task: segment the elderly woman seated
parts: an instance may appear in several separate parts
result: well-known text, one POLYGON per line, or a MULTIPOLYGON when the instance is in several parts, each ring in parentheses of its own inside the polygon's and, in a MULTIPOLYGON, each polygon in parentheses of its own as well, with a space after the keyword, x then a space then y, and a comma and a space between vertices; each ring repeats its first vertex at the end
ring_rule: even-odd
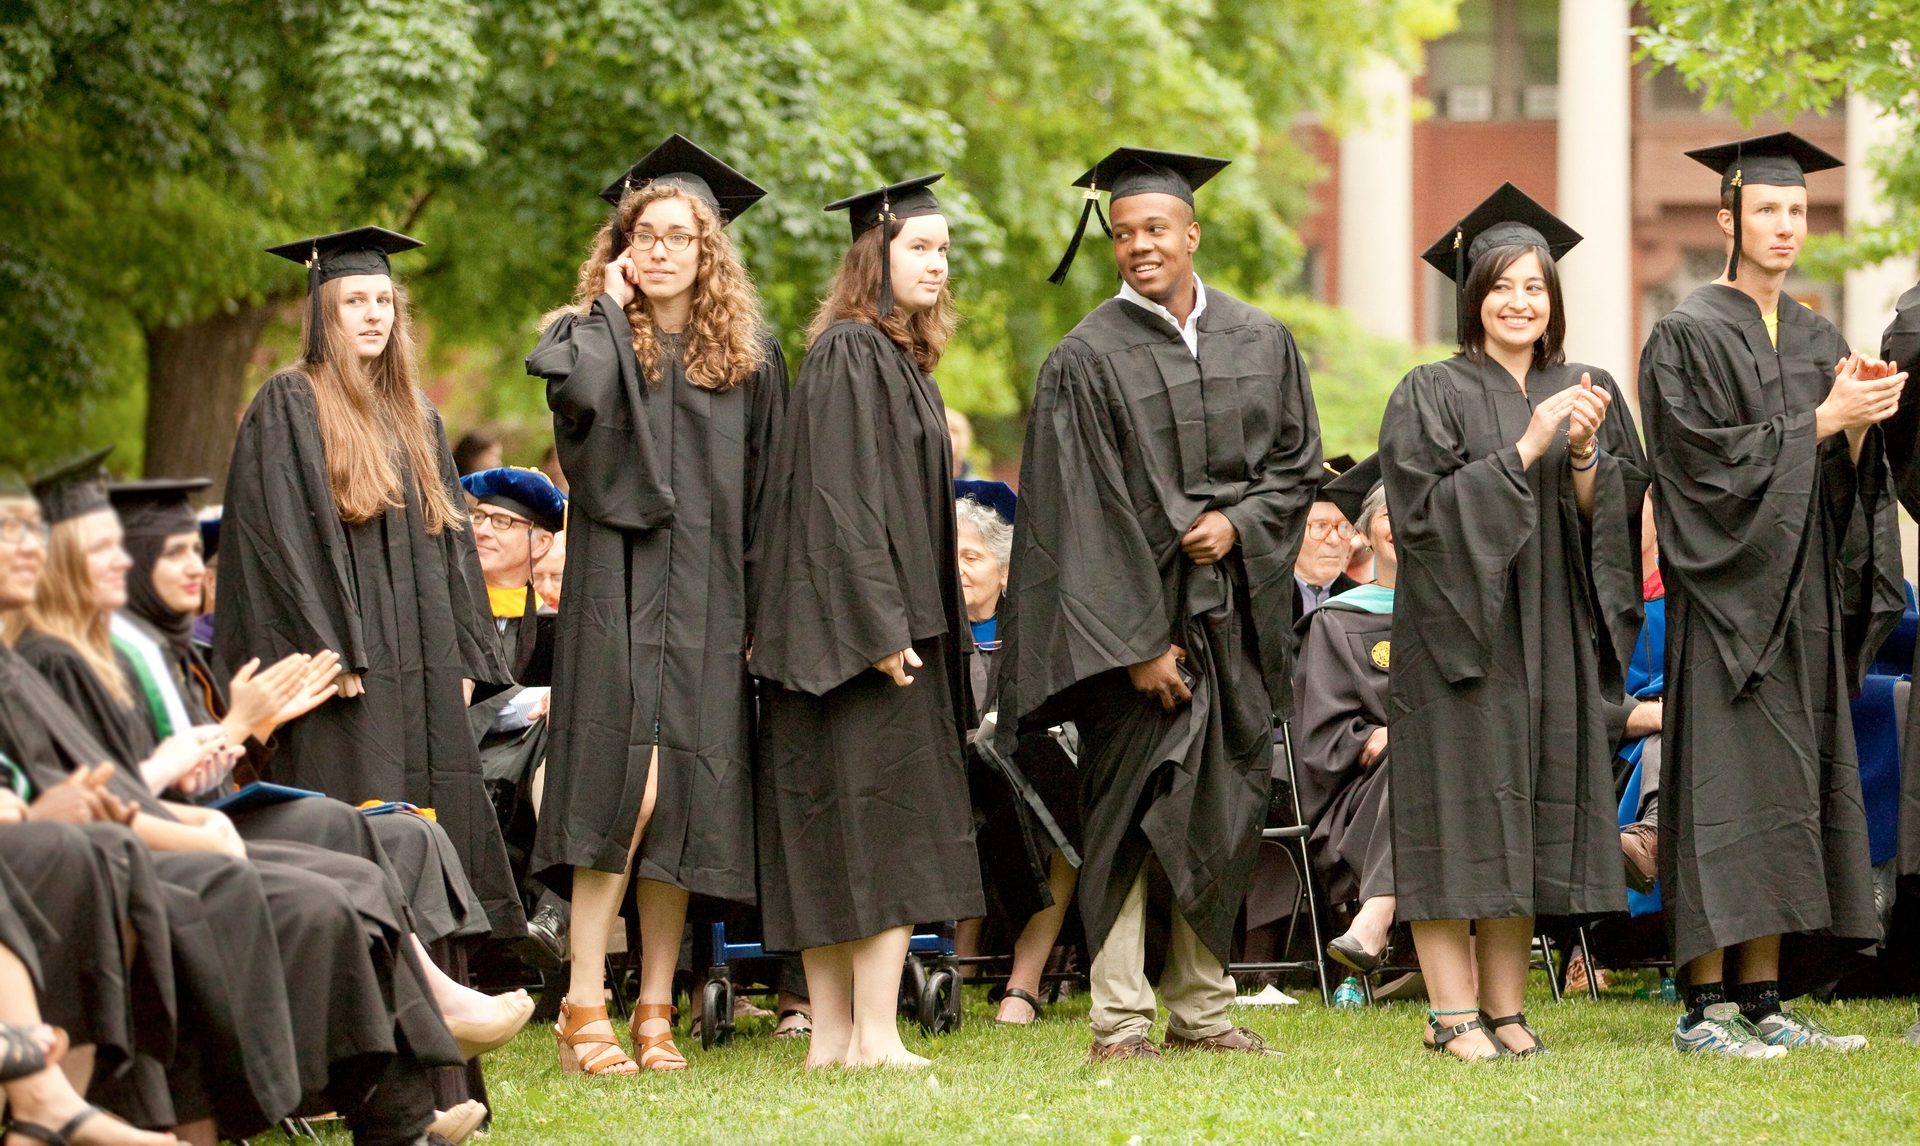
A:
MULTIPOLYGON (((1028 1025, 1041 1015, 1040 981, 1061 930, 1077 877, 1076 860, 1079 837, 1077 777, 1071 760, 1050 734, 1022 736, 1016 761, 996 761, 977 744, 970 765, 983 882, 1006 917, 1019 926, 1007 987, 997 993, 999 1025, 1028 1025)), ((984 714, 994 709, 993 660, 999 649, 998 612, 1007 583, 1016 497, 1004 483, 961 478, 955 482, 959 574, 972 636, 969 676, 976 705, 984 714)), ((962 955, 977 955, 985 920, 962 921, 956 936, 962 955)))
POLYGON ((1384 488, 1375 482, 1377 463, 1372 458, 1349 471, 1365 496, 1351 511, 1356 529, 1365 538, 1373 554, 1374 581, 1337 594, 1301 621, 1304 636, 1296 666, 1296 759, 1303 815, 1312 828, 1308 846, 1314 866, 1333 906, 1360 904, 1349 929, 1329 944, 1330 957, 1363 973, 1380 965, 1394 917, 1391 829, 1387 793, 1388 732, 1386 714, 1396 562, 1384 488))

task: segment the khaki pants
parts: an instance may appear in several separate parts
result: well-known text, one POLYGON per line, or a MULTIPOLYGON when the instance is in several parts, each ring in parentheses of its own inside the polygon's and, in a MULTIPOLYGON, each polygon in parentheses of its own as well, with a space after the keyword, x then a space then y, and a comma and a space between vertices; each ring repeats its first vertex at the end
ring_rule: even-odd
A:
MULTIPOLYGON (((1094 1042, 1109 1046, 1132 1036, 1149 1036, 1157 1014, 1155 995, 1145 973, 1146 870, 1142 866, 1094 963, 1090 973, 1091 1020, 1094 1042)), ((1232 1028, 1226 1012, 1235 995, 1235 983, 1182 917, 1175 906, 1165 967, 1159 985, 1169 1012, 1167 1034, 1187 1038, 1207 1038, 1232 1028)))

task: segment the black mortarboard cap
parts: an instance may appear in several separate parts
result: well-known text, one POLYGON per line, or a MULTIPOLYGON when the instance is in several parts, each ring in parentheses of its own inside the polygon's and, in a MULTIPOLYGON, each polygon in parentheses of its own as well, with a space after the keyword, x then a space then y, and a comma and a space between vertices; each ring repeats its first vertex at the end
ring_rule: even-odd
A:
POLYGON ((376 274, 391 275, 388 256, 424 246, 420 240, 378 226, 367 226, 289 243, 266 249, 270 253, 307 267, 310 302, 309 329, 304 359, 311 363, 321 361, 323 334, 319 288, 324 282, 351 275, 376 274))
POLYGON ((31 483, 31 492, 40 505, 43 516, 50 525, 80 517, 110 505, 108 494, 109 476, 103 463, 113 450, 110 445, 62 465, 33 479, 31 483))
POLYGON ((1504 183, 1423 252, 1422 259, 1454 281, 1461 296, 1457 318, 1458 336, 1465 338, 1464 288, 1469 271, 1477 259, 1488 251, 1501 246, 1525 244, 1544 248, 1556 263, 1583 239, 1581 235, 1511 183, 1504 183))
POLYGON ((189 498, 211 486, 210 478, 154 479, 110 484, 107 489, 110 500, 120 519, 123 531, 130 538, 144 537, 163 538, 178 534, 199 532, 198 518, 189 503, 189 498))
POLYGON ((480 502, 498 506, 518 513, 549 533, 565 529, 567 497, 538 469, 515 467, 499 467, 471 473, 460 478, 463 490, 480 502))
POLYGON ((1381 480, 1380 462, 1377 453, 1352 465, 1339 475, 1323 483, 1319 492, 1319 499, 1333 502, 1353 525, 1358 526, 1361 507, 1373 489, 1381 480))
MULTIPOLYGON (((1090 215, 1099 214, 1098 193, 1103 190, 1110 192, 1110 202, 1142 193, 1161 193, 1173 195, 1193 207, 1193 192, 1230 164, 1231 160, 1143 148, 1119 147, 1071 184, 1083 189, 1083 211, 1064 256, 1048 280, 1056 285, 1064 281, 1076 255, 1090 215)), ((1098 215, 1103 230, 1111 233, 1104 215, 1098 215)))
MULTIPOLYGON (((742 215, 767 195, 765 190, 721 160, 676 132, 640 159, 598 196, 618 210, 626 195, 654 183, 669 183, 680 187, 715 209, 723 226, 742 215)), ((612 250, 616 256, 627 246, 627 237, 616 228, 612 250)))
POLYGON ((846 209, 849 213, 851 236, 856 240, 875 227, 885 227, 882 244, 880 296, 877 301, 879 315, 883 317, 891 313, 893 303, 890 276, 890 259, 886 253, 892 240, 894 224, 902 220, 941 213, 939 203, 930 189, 932 184, 943 178, 944 172, 936 172, 843 198, 826 205, 823 209, 827 211, 846 209))
POLYGON ((1842 167, 1843 161, 1790 131, 1686 151, 1688 157, 1721 174, 1721 191, 1733 190, 1731 211, 1735 220, 1733 249, 1727 271, 1728 280, 1735 280, 1741 249, 1742 188, 1749 183, 1776 186, 1805 186, 1805 174, 1842 167))
POLYGON ((1007 523, 1012 524, 1015 520, 1017 509, 1017 496, 1014 490, 1004 482, 987 479, 973 479, 954 479, 955 500, 966 499, 977 502, 993 511, 1007 523))
POLYGON ((1326 481, 1349 471, 1356 463, 1355 459, 1349 454, 1344 453, 1323 458, 1322 467, 1326 474, 1326 481))

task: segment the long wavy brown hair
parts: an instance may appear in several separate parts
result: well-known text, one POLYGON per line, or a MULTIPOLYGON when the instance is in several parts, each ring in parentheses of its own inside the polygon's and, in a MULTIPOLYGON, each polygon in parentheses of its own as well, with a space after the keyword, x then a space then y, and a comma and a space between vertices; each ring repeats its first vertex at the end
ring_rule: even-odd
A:
POLYGON ((879 315, 877 305, 881 272, 883 226, 875 226, 855 240, 843 256, 826 296, 822 299, 807 328, 807 344, 810 348, 823 332, 836 321, 849 320, 871 323, 913 357, 923 371, 933 372, 960 321, 948 284, 944 284, 934 305, 907 317, 896 307, 884 318, 879 315))
MULTIPOLYGON (((689 383, 709 390, 725 391, 744 381, 764 364, 765 348, 760 300, 751 277, 713 207, 674 183, 654 182, 626 196, 616 216, 601 227, 580 270, 573 302, 542 317, 542 331, 563 313, 587 314, 603 290, 606 267, 614 260, 613 241, 616 223, 622 235, 632 235, 645 208, 664 199, 682 199, 689 205, 697 228, 699 254, 691 313, 681 362, 689 383)), ((649 384, 657 387, 663 379, 662 359, 665 353, 651 316, 651 301, 638 289, 626 307, 635 355, 649 384)))
POLYGON ((37 632, 53 636, 71 645, 109 694, 122 704, 131 704, 133 692, 114 653, 109 632, 109 614, 101 610, 88 566, 87 545, 89 524, 97 515, 89 513, 51 526, 45 563, 37 583, 33 602, 5 619, 0 631, 10 646, 26 633, 37 632))
POLYGON ((322 363, 301 363, 294 368, 307 378, 313 392, 334 502, 343 520, 353 524, 368 521, 406 503, 396 459, 403 456, 411 472, 428 534, 464 530, 468 515, 448 491, 442 475, 441 450, 424 398, 417 389, 417 367, 406 291, 394 280, 394 318, 391 334, 381 354, 369 362, 360 358, 352 336, 338 318, 342 279, 321 284, 322 363))

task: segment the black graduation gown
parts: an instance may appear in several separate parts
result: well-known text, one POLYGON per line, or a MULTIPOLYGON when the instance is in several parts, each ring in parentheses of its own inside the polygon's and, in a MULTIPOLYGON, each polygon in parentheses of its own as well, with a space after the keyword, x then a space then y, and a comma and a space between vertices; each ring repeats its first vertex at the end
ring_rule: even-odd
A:
MULTIPOLYGON (((461 1059, 433 1005, 389 896, 390 884, 376 865, 359 857, 277 839, 255 838, 245 861, 211 853, 152 853, 165 894, 181 1013, 192 1019, 182 1026, 180 1048, 166 1070, 175 1108, 163 1112, 148 1106, 128 1112, 136 1121, 155 1126, 212 1115, 228 1138, 253 1134, 306 1104, 338 1108, 356 1105, 403 1049, 420 1065, 457 1065, 461 1059)), ((26 769, 37 787, 57 783, 71 770, 112 758, 49 684, 12 650, 0 650, 0 749, 26 769)), ((131 771, 121 766, 109 782, 117 797, 141 806, 143 816, 173 817, 131 771)))
MULTIPOLYGON (((215 637, 222 662, 236 666, 257 655, 267 665, 292 652, 337 651, 344 670, 363 675, 364 695, 331 702, 281 729, 269 779, 325 792, 353 805, 369 799, 399 800, 435 809, 485 907, 496 937, 523 937, 525 920, 492 808, 483 785, 477 746, 467 724, 461 680, 474 679, 478 698, 510 683, 469 529, 427 534, 414 482, 403 456, 396 458, 406 503, 362 524, 346 525, 334 506, 311 387, 303 375, 289 370, 270 378, 253 400, 239 430, 226 490, 221 543, 220 618, 215 637)), ((438 416, 423 397, 438 442, 442 479, 458 505, 464 502, 438 416)))
POLYGON ((1295 711, 1293 744, 1304 821, 1310 825, 1309 853, 1331 903, 1340 904, 1393 893, 1391 825, 1388 803, 1390 749, 1367 768, 1360 765, 1361 750, 1376 729, 1387 726, 1393 615, 1373 613, 1332 599, 1303 619, 1304 634, 1294 679, 1295 711))
POLYGON ((906 353, 870 324, 846 321, 825 330, 804 359, 786 417, 774 443, 763 510, 749 559, 758 594, 752 673, 763 681, 756 803, 762 916, 769 947, 791 951, 863 938, 903 924, 980 916, 984 909, 963 755, 972 710, 963 658, 971 643, 958 578, 949 445, 939 387, 906 353), (911 645, 925 664, 904 689, 870 667, 877 660, 911 645))
POLYGON ((1776 352, 1754 300, 1728 285, 1701 286, 1655 326, 1641 357, 1640 396, 1652 469, 1667 613, 1660 864, 1667 925, 1676 964, 1752 938, 1810 931, 1857 948, 1878 937, 1867 832, 1847 697, 1863 666, 1904 607, 1894 503, 1879 430, 1870 430, 1858 466, 1850 461, 1844 434, 1815 440, 1815 412, 1848 348, 1834 325, 1783 294, 1776 352))
POLYGON ((659 749, 656 803, 632 874, 707 896, 750 904, 755 898, 751 709, 745 654, 749 641, 745 551, 753 539, 767 456, 787 398, 786 367, 777 340, 765 337, 761 369, 728 391, 714 391, 690 384, 675 352, 663 356, 661 384, 649 386, 634 355, 627 315, 604 294, 587 316, 562 315, 526 359, 529 373, 546 381, 559 455, 572 489, 544 794, 531 863, 532 871, 564 894, 574 867, 624 871, 654 749, 659 749))
MULTIPOLYGON (((1905 292, 1897 301, 1895 318, 1883 334, 1879 357, 1911 372, 1896 415, 1882 426, 1885 448, 1900 502, 1912 514, 1920 514, 1920 383, 1915 376, 1920 376, 1920 285, 1905 292)), ((1898 872, 1902 875, 1920 874, 1920 734, 1903 737, 1897 854, 1898 872)), ((1908 727, 1913 729, 1920 705, 1920 689, 1909 692, 1908 727)), ((1920 669, 1920 650, 1916 650, 1916 669, 1920 669)))
MULTIPOLYGON (((977 733, 969 733, 968 775, 983 885, 995 902, 989 905, 1017 927, 1034 914, 1054 903, 1049 882, 1052 853, 1067 847, 1069 856, 1077 859, 1081 842, 1077 770, 1063 747, 1047 731, 1036 728, 1019 737, 1017 753, 1011 758, 999 757, 992 747, 978 742, 977 733), (1045 808, 1045 820, 1032 804, 1035 799, 1045 808)), ((967 658, 970 692, 977 710, 990 713, 997 707, 993 692, 997 654, 976 644, 967 658)))
POLYGON ((1637 533, 1646 482, 1643 459, 1624 400, 1607 372, 1573 363, 1531 369, 1525 392, 1501 366, 1458 356, 1410 371, 1389 399, 1380 434, 1381 464, 1399 558, 1388 709, 1394 768, 1390 792, 1397 916, 1409 920, 1576 916, 1626 909, 1618 848, 1606 698, 1618 696, 1641 616, 1637 533), (1532 466, 1523 470, 1516 447, 1538 402, 1578 383, 1583 371, 1615 397, 1602 431, 1591 522, 1578 509, 1564 434, 1532 466))
POLYGON ((42 1021, 66 1029, 72 1044, 95 1047, 95 1078, 103 1081, 122 1073, 139 1053, 165 1063, 174 1053, 177 1010, 164 896, 150 856, 126 828, 116 825, 76 825, 33 822, 0 826, 0 942, 19 955, 34 978, 42 1021))
POLYGON ((1083 319, 1050 355, 1039 374, 1024 449, 1009 593, 1000 618, 1011 668, 1003 670, 1001 736, 1027 723, 1073 719, 1079 732, 1084 854, 1077 894, 1089 940, 1097 952, 1150 851, 1166 872, 1182 917, 1223 962, 1254 861, 1268 800, 1273 724, 1291 711, 1293 569, 1319 469, 1319 435, 1306 366, 1284 325, 1211 287, 1198 322, 1198 361, 1170 324, 1134 304, 1111 298, 1083 319), (1125 667, 1162 654, 1172 641, 1187 651, 1194 701, 1170 714, 1132 689, 1125 667), (1224 561, 1198 567, 1181 552, 1180 538, 1208 510, 1221 510, 1238 529, 1237 545, 1224 561))

